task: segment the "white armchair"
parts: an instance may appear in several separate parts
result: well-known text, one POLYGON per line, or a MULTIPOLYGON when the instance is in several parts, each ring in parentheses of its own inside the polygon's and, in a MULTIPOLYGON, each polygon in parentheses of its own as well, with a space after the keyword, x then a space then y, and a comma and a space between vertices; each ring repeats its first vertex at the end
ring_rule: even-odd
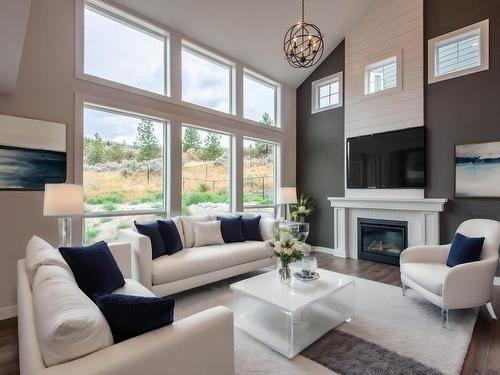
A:
POLYGON ((458 227, 457 232, 469 237, 485 237, 481 257, 479 261, 461 264, 451 268, 446 265, 450 244, 437 246, 418 246, 407 248, 402 252, 400 260, 400 267, 403 296, 407 288, 411 288, 428 300, 441 308, 441 313, 444 327, 448 325, 448 310, 473 307, 485 304, 492 318, 496 320, 496 316, 490 301, 494 279, 499 257, 498 252, 500 244, 500 222, 486 219, 472 219, 464 222, 458 227))

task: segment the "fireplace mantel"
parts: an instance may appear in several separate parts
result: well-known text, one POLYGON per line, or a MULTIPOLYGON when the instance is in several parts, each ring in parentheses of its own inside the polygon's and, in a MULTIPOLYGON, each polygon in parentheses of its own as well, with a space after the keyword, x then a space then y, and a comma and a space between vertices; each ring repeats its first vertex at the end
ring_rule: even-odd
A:
POLYGON ((349 208, 377 209, 400 210, 419 211, 438 212, 442 212, 447 199, 435 198, 410 199, 400 198, 365 198, 343 197, 328 197, 332 207, 349 208))
POLYGON ((444 211, 444 206, 448 199, 434 198, 392 198, 358 197, 327 197, 334 210, 334 255, 352 258, 357 258, 357 218, 365 218, 395 220, 407 221, 408 225, 408 246, 423 245, 434 245, 439 244, 439 214, 444 211))

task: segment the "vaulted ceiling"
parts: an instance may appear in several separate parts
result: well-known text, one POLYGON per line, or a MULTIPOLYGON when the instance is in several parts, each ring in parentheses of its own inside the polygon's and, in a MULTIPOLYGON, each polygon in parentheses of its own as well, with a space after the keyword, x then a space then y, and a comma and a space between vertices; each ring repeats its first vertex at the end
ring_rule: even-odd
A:
MULTIPOLYGON (((115 2, 144 15, 241 61, 293 87, 297 87, 315 68, 299 69, 290 67, 284 58, 282 49, 284 32, 294 23, 300 20, 300 10, 301 2, 297 0, 115 0, 115 2)), ((343 40, 347 31, 356 24, 365 13, 380 4, 384 0, 305 0, 305 20, 319 26, 325 37, 325 51, 323 59, 343 40)))

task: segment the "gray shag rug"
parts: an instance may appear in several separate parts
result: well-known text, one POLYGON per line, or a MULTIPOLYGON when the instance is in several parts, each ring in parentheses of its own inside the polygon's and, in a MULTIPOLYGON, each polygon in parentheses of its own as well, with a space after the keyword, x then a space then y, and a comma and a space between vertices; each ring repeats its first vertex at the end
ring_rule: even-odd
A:
MULTIPOLYGON (((441 328, 440 309, 426 301, 410 289, 406 297, 402 297, 400 288, 355 277, 356 281, 356 315, 352 322, 343 324, 325 335, 291 360, 287 359, 254 339, 239 329, 235 327, 235 372, 239 375, 253 374, 294 375, 312 374, 316 375, 401 374, 459 374, 470 342, 477 315, 477 309, 452 310, 449 315, 450 325, 449 329, 441 328)), ((263 270, 225 280, 175 295, 176 302, 175 319, 177 320, 217 305, 224 305, 231 308, 232 293, 228 286, 235 281, 247 278, 269 270, 263 270)))

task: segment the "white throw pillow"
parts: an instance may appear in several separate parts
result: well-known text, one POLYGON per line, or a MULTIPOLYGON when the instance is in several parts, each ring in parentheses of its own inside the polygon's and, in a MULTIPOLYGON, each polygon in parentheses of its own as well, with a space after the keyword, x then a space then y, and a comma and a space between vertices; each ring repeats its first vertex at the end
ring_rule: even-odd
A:
POLYGON ((210 221, 208 222, 197 222, 193 223, 194 231, 195 242, 194 246, 197 247, 213 245, 225 244, 221 232, 221 221, 210 221))
POLYGON ((28 243, 26 249, 26 268, 30 285, 33 285, 33 280, 37 271, 41 265, 51 265, 60 267, 64 269, 72 276, 74 276, 70 268, 58 250, 44 240, 36 236, 33 236, 28 243))
POLYGON ((62 268, 55 266, 41 266, 35 276, 33 283, 33 303, 37 335, 41 353, 46 366, 49 367, 76 359, 112 345, 113 341, 112 333, 106 320, 95 303, 88 298, 79 288, 72 275, 62 268))
POLYGON ((185 240, 183 232, 183 226, 182 221, 180 216, 176 216, 176 217, 171 218, 175 225, 179 233, 179 234, 183 248, 186 247, 185 244, 185 240))
POLYGON ((197 216, 181 216, 183 230, 184 236, 184 248, 191 248, 195 246, 195 241, 193 223, 198 222, 206 222, 211 220, 210 215, 201 215, 197 216))

